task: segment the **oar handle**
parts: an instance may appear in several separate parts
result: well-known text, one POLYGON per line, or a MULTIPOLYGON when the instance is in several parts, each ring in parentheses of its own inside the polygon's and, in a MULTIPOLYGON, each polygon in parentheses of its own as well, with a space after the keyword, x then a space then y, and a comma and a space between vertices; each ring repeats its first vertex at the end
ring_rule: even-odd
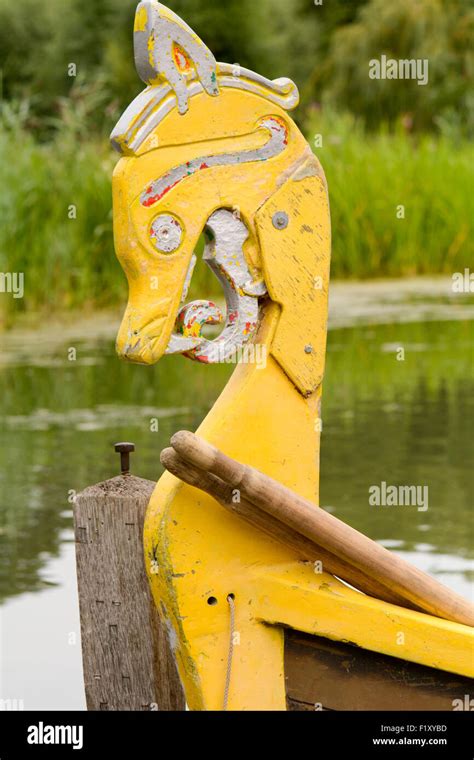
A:
POLYGON ((199 469, 218 477, 233 488, 239 489, 241 496, 287 526, 345 562, 357 568, 366 576, 389 588, 410 605, 436 616, 474 627, 474 608, 469 602, 428 575, 330 514, 254 468, 236 461, 188 431, 181 431, 172 437, 171 445, 182 458, 199 469))
POLYGON ((348 563, 345 562, 269 515, 244 498, 234 503, 233 499, 234 489, 219 478, 198 468, 181 458, 172 447, 162 450, 160 460, 167 470, 184 482, 209 494, 229 511, 237 515, 275 540, 285 545, 297 554, 298 558, 313 563, 320 562, 323 570, 335 575, 355 588, 373 597, 401 606, 415 608, 393 592, 348 563))

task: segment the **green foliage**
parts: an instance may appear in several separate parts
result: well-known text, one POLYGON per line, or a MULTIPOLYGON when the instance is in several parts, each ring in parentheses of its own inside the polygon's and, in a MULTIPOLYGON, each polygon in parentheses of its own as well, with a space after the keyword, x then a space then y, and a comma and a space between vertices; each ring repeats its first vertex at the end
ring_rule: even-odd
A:
POLYGON ((474 94, 471 86, 474 69, 474 6, 470 0, 397 0, 396 4, 382 0, 372 0, 360 10, 355 22, 337 29, 333 35, 327 71, 326 101, 363 116, 368 126, 378 126, 381 122, 394 121, 402 114, 407 114, 415 129, 431 129, 438 125, 452 123, 474 133, 474 94), (379 59, 382 54, 395 59, 427 59, 429 64, 429 83, 421 86, 414 80, 375 80, 368 77, 370 59, 379 59))
POLYGON ((25 277, 25 299, 2 298, 2 304, 6 309, 31 310, 41 307, 53 310, 88 304, 105 305, 123 296, 124 291, 120 269, 113 256, 110 181, 114 160, 107 145, 102 142, 77 140, 77 132, 64 128, 56 133, 54 141, 39 145, 23 125, 30 117, 25 106, 18 111, 5 107, 2 112, 3 128, 0 135, 0 158, 5 188, 0 195, 0 216, 2 220, 0 235, 0 271, 23 272, 25 277), (71 208, 72 204, 76 210, 76 219, 71 208))
POLYGON ((55 26, 53 22, 54 12, 50 13, 50 8, 47 4, 38 6, 37 0, 26 0, 13 4, 7 0, 0 0, 0 65, 2 76, 2 96, 8 98, 24 91, 37 76, 37 65, 46 58, 48 45, 52 42, 55 32, 55 26))
MULTIPOLYGON (((129 0, 52 0, 46 5, 38 5, 35 0, 21 0, 13 6, 8 0, 0 0, 0 51, 4 96, 8 98, 29 98, 34 114, 47 117, 57 112, 59 98, 66 96, 74 85, 74 78, 68 77, 68 63, 75 63, 79 76, 91 81, 100 81, 109 102, 115 102, 121 111, 143 87, 135 71, 133 60, 133 21, 137 0, 129 0)), ((262 30, 278 26, 272 23, 273 3, 269 0, 225 0, 176 0, 168 5, 194 27, 220 60, 239 63, 273 77, 287 73, 281 64, 282 52, 272 41, 272 34, 262 34, 262 30)), ((89 125, 106 131, 100 116, 90 120, 89 125)), ((284 9, 282 0, 275 0, 284 9)))
MULTIPOLYGON (((472 253, 472 149, 464 137, 472 129, 474 98, 468 86, 473 67, 472 48, 474 21, 473 0, 400 0, 396 3, 374 0, 335 1, 315 5, 312 0, 169 0, 173 9, 190 23, 221 60, 244 65, 271 77, 290 75, 298 82, 305 106, 299 113, 310 137, 321 132, 325 146, 318 151, 329 180, 334 235, 333 275, 359 277, 461 270, 472 253), (368 62, 384 53, 395 58, 429 58, 429 83, 425 88, 410 81, 370 80, 368 62), (398 205, 405 205, 405 220, 395 218, 398 205), (428 127, 432 136, 422 134, 428 127)), ((132 26, 136 0, 49 0, 41 5, 34 0, 0 0, 0 33, 2 100, 0 150, 5 185, 0 194, 0 264, 3 270, 26 272, 26 299, 2 299, 10 322, 18 310, 55 309, 87 305, 102 306, 125 300, 126 284, 113 254, 110 181, 114 158, 105 139, 121 111, 142 87, 133 67, 132 26), (68 64, 76 63, 77 77, 68 77, 68 64), (68 206, 76 205, 77 219, 68 218, 68 206)), ((193 280, 205 293, 215 286, 211 276, 201 265, 193 280)))
MULTIPOLYGON (((7 0, 0 0, 0 47, 3 93, 7 99, 25 98, 29 100, 34 114, 43 120, 35 126, 43 131, 50 117, 56 115, 61 98, 69 95, 76 82, 68 73, 69 63, 75 63, 79 77, 92 83, 99 80, 108 103, 113 102, 120 92, 118 108, 122 108, 143 88, 133 67, 132 34, 135 0, 101 0, 100 4, 92 0, 51 0, 41 5, 34 0, 20 0, 15 5, 7 0)), ((105 126, 99 114, 89 120, 89 128, 110 129, 110 123, 105 126)))
MULTIPOLYGON (((471 169, 474 157, 472 146, 447 135, 411 137, 401 131, 367 134, 353 116, 342 117, 315 109, 309 115, 307 138, 313 143, 315 134, 323 134, 323 147, 316 149, 327 174, 330 194, 333 234, 332 277, 365 277, 461 271, 474 254, 472 222, 474 216, 471 169), (397 219, 397 206, 405 206, 405 219, 397 219)), ((100 108, 101 93, 79 85, 70 108, 69 99, 61 116, 62 127, 56 130, 54 139, 38 145, 27 127, 31 116, 25 103, 17 109, 4 105, 0 141, 0 161, 4 169, 5 190, 0 194, 0 271, 25 272, 25 299, 2 298, 7 323, 13 321, 18 311, 57 310, 72 307, 105 306, 126 301, 126 282, 114 255, 111 207, 111 174, 116 158, 106 142, 91 138, 83 128, 91 107, 100 108), (74 204, 77 218, 68 218, 68 208, 74 204)), ((219 286, 202 264, 193 278, 194 297, 220 294, 219 286)))
MULTIPOLYGON (((397 0, 396 4, 381 0, 325 0, 321 6, 312 0, 173 0, 168 4, 193 27, 220 60, 243 65, 270 77, 290 76, 298 83, 304 104, 324 101, 362 117, 368 126, 375 127, 382 121, 395 122, 403 114, 408 114, 415 129, 453 128, 459 131, 473 129, 474 96, 469 86, 473 74, 474 24, 474 0, 397 0), (429 62, 429 84, 423 87, 412 81, 373 80, 368 77, 369 60, 382 54, 397 58, 427 58, 429 62)), ((48 118, 57 114, 59 98, 67 96, 75 82, 68 74, 68 63, 75 63, 80 76, 90 82, 99 81, 109 103, 121 111, 142 88, 133 66, 132 29, 136 0, 51 0, 40 5, 34 0, 0 0, 0 63, 4 97, 10 99, 27 97, 36 118, 35 129, 43 132, 48 118)), ((105 134, 112 127, 98 113, 91 115, 89 127, 105 134)))
POLYGON ((447 135, 437 137, 426 135, 411 137, 406 135, 401 127, 393 133, 385 129, 376 134, 367 134, 352 115, 340 116, 315 110, 309 118, 307 133, 310 143, 316 134, 323 134, 323 148, 315 150, 325 169, 329 188, 333 234, 332 275, 338 277, 364 277, 420 274, 462 271, 467 262, 474 259, 472 172, 474 152, 472 143, 455 141, 447 135), (404 206, 404 218, 397 218, 400 206, 404 206))

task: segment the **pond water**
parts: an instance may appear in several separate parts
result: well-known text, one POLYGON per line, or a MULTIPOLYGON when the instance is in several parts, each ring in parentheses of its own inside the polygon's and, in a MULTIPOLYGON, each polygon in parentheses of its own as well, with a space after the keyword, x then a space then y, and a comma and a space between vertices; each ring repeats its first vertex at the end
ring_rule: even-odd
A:
MULTIPOLYGON (((0 377, 2 413, 0 532, 1 664, 0 698, 22 700, 25 709, 84 709, 70 493, 118 473, 119 463, 112 444, 118 440, 134 440, 137 450, 132 460, 133 473, 156 481, 161 472, 159 453, 176 429, 196 429, 233 370, 230 366, 206 367, 172 356, 152 368, 125 365, 116 358, 111 336, 116 325, 110 324, 106 331, 90 329, 82 338, 72 340, 65 330, 52 337, 43 331, 27 341, 11 335, 5 341, 0 377), (150 431, 150 419, 159 419, 158 432, 150 431), (67 359, 71 346, 77 350, 76 361, 67 359)), ((385 325, 382 295, 379 318, 353 319, 354 324, 330 330, 324 391, 321 478, 321 503, 333 513, 468 597, 473 576, 472 467, 474 384, 472 357, 472 308, 468 302, 449 311, 445 299, 438 299, 443 318, 438 321, 431 298, 429 315, 422 309, 422 321, 410 321, 421 304, 411 297, 401 308, 402 320, 385 325), (382 484, 428 486, 428 510, 411 506, 386 507, 369 505, 369 487, 382 484)), ((350 311, 348 298, 339 289, 338 310, 350 311)))

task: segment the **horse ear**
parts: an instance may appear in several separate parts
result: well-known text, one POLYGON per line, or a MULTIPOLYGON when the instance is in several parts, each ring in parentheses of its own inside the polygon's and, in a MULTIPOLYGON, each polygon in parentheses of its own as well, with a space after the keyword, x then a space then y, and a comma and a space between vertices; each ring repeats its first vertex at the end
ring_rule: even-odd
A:
POLYGON ((157 73, 154 68, 153 61, 149 45, 150 38, 153 36, 153 22, 158 3, 146 1, 138 4, 135 15, 134 30, 134 56, 136 69, 139 76, 144 83, 148 84, 157 77, 157 73))
POLYGON ((137 71, 142 81, 150 85, 165 82, 169 84, 176 94, 179 112, 184 114, 188 108, 187 78, 198 78, 208 95, 219 95, 216 73, 217 65, 213 54, 191 28, 174 13, 156 0, 145 0, 140 2, 136 10, 134 32, 134 54, 137 71))

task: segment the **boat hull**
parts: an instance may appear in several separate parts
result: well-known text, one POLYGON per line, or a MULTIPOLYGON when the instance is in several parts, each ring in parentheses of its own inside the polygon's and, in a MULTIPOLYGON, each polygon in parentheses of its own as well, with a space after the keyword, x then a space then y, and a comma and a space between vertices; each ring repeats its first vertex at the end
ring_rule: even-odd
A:
POLYGON ((287 709, 294 711, 329 710, 446 711, 466 709, 474 683, 470 678, 367 650, 349 643, 335 641, 286 629, 285 634, 285 675, 287 702, 287 709))

